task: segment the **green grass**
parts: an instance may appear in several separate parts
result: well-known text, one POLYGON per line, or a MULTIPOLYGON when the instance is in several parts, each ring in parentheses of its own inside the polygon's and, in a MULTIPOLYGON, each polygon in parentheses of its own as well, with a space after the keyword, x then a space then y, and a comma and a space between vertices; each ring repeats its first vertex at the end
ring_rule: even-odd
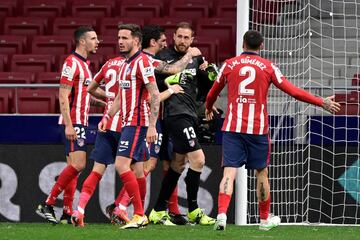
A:
POLYGON ((88 224, 83 228, 76 228, 69 225, 59 225, 53 226, 46 223, 0 223, 0 240, 22 240, 31 239, 35 240, 39 239, 56 240, 76 240, 80 239, 91 240, 100 240, 104 239, 109 240, 115 239, 124 240, 128 239, 135 240, 163 240, 167 239, 176 240, 205 240, 219 239, 226 240, 235 239, 239 240, 254 239, 261 239, 292 240, 301 239, 312 240, 333 239, 337 240, 360 239, 360 227, 350 227, 346 226, 342 227, 298 226, 281 226, 268 232, 259 231, 257 226, 247 226, 245 227, 232 225, 228 225, 226 231, 214 231, 212 227, 196 226, 184 226, 170 227, 155 225, 150 225, 142 229, 122 230, 117 226, 106 224, 88 224))

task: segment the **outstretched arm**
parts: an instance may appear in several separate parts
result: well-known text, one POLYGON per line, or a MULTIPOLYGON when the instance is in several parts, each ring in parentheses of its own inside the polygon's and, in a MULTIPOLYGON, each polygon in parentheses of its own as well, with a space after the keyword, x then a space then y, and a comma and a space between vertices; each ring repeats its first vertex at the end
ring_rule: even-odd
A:
POLYGON ((190 47, 187 52, 181 59, 176 62, 172 64, 170 64, 164 61, 161 61, 157 67, 155 69, 156 72, 164 74, 174 74, 183 71, 191 60, 192 60, 193 57, 201 55, 201 53, 199 49, 195 47, 190 47))
POLYGON ((90 84, 89 84, 87 88, 87 92, 96 98, 99 99, 105 100, 106 98, 106 94, 104 90, 100 88, 99 87, 99 83, 94 80, 92 80, 90 84))

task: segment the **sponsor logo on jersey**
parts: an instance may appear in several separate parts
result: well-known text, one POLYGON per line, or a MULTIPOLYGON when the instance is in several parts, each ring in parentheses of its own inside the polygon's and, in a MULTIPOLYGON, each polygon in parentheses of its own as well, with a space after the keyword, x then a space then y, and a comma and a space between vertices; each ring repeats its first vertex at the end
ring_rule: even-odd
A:
POLYGON ((130 89, 130 86, 131 84, 129 80, 120 80, 120 82, 119 83, 121 88, 124 89, 130 89))
POLYGON ((173 62, 175 60, 173 59, 169 60, 166 60, 166 61, 168 64, 173 62))
POLYGON ((144 68, 143 72, 143 76, 148 77, 155 75, 154 74, 154 68, 152 67, 147 67, 145 68, 144 68))
POLYGON ((192 147, 196 146, 195 145, 195 141, 193 140, 189 140, 189 145, 192 147))
POLYGON ((69 66, 65 66, 63 67, 62 76, 64 76, 68 78, 70 75, 71 71, 71 67, 69 66))

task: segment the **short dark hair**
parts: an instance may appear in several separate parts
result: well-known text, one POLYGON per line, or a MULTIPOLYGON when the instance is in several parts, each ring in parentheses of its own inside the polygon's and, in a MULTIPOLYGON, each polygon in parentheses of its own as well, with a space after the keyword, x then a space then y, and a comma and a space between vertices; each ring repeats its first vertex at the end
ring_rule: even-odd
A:
POLYGON ((85 33, 93 31, 96 31, 90 26, 81 26, 77 28, 74 32, 74 39, 77 47, 78 43, 79 45, 79 41, 85 34, 85 33))
POLYGON ((190 29, 192 32, 192 36, 194 36, 194 31, 191 23, 187 22, 183 21, 185 22, 179 22, 176 26, 175 33, 179 28, 190 29))
POLYGON ((144 49, 149 47, 151 39, 153 39, 156 41, 160 39, 161 37, 165 32, 164 28, 160 27, 162 26, 154 25, 147 25, 143 27, 142 32, 142 39, 143 37, 142 44, 142 48, 144 49))
POLYGON ((256 50, 260 49, 261 44, 263 43, 264 39, 261 33, 255 30, 248 30, 244 35, 243 40, 247 47, 252 50, 256 50))
POLYGON ((142 41, 142 35, 141 30, 139 26, 140 25, 134 24, 121 24, 119 25, 118 26, 118 30, 129 30, 131 33, 132 37, 137 37, 141 43, 142 41))

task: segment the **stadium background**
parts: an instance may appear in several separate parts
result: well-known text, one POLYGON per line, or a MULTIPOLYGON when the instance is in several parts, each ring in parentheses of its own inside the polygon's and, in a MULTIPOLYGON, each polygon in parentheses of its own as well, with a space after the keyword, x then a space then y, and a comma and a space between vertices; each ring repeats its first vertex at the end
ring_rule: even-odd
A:
MULTIPOLYGON (((199 47, 209 62, 220 64, 225 59, 235 54, 236 32, 236 0, 207 1, 199 0, 100 0, 61 1, 51 0, 3 0, 0 4, 0 144, 0 221, 41 221, 34 213, 35 206, 46 197, 45 191, 51 186, 64 161, 63 152, 59 131, 56 127, 56 119, 59 112, 57 86, 60 75, 60 68, 65 57, 74 47, 72 36, 73 31, 78 25, 93 25, 102 41, 98 53, 90 58, 92 70, 94 74, 107 59, 116 56, 117 49, 116 36, 118 23, 132 22, 140 24, 158 24, 167 29, 168 43, 171 43, 172 32, 177 22, 186 20, 194 24, 196 35, 194 46, 199 47)), ((310 165, 310 172, 319 172, 328 175, 339 177, 343 174, 347 166, 358 166, 359 140, 359 107, 357 90, 336 95, 345 107, 336 120, 329 116, 309 116, 311 129, 309 138, 314 149, 310 157, 307 151, 302 151, 307 145, 298 144, 297 149, 300 158, 333 159, 335 151, 339 160, 339 166, 333 165, 325 169, 320 165, 310 165), (346 166, 341 165, 341 158, 346 158, 346 166), (329 130, 324 129, 324 125, 318 122, 324 122, 329 126, 329 130), (347 157, 351 152, 356 154, 347 157), (333 128, 338 128, 335 134, 333 128), (351 131, 346 129, 351 126, 351 131)), ((346 220, 340 219, 340 223, 356 223, 360 213, 357 209, 358 183, 355 184, 355 195, 346 193, 340 183, 335 182, 335 191, 339 190, 339 202, 350 207, 333 208, 330 204, 323 206, 319 200, 327 202, 336 203, 332 194, 318 190, 317 185, 324 185, 321 176, 316 175, 311 178, 313 189, 304 182, 302 187, 307 189, 312 200, 308 202, 312 209, 318 209, 321 204, 321 212, 310 211, 307 221, 318 222, 319 214, 326 217, 321 221, 332 222, 325 216, 345 216, 346 220)), ((207 159, 207 167, 202 180, 199 205, 214 217, 216 212, 218 184, 221 178, 220 159, 220 145, 213 144, 204 146, 207 159)), ((279 20, 273 16, 282 14, 301 1, 287 0, 279 1, 255 0, 250 2, 253 12, 250 18, 254 28, 258 25, 269 27, 260 29, 265 31, 276 26, 279 20)), ((105 222, 103 211, 105 205, 111 202, 121 185, 112 170, 109 175, 109 182, 102 185, 107 197, 97 190, 88 207, 87 222, 105 222)), ((272 115, 271 127, 276 129, 279 121, 286 122, 287 128, 280 129, 276 136, 277 141, 289 142, 288 149, 276 148, 273 161, 291 148, 295 134, 293 117, 283 117, 278 112, 272 115)), ((149 201, 148 206, 152 207, 159 188, 161 175, 159 168, 151 176, 149 201)), ((94 137, 101 108, 92 108, 90 132, 94 137)), ((352 86, 358 86, 360 81, 356 72, 349 77, 352 86)), ((322 15, 313 7, 310 15, 316 19, 323 19, 322 15)), ((229 221, 234 223, 234 198, 229 213, 229 221)), ((77 189, 93 164, 89 161, 87 168, 82 175, 77 189)), ((303 208, 288 210, 294 214, 303 215, 303 208)), ((286 201, 304 201, 303 195, 286 201)), ((256 214, 249 218, 249 222, 256 222, 256 214)), ((305 220, 293 218, 289 221, 296 222, 305 220)), ((312 1, 314 7, 322 1, 312 1)), ((221 137, 219 133, 215 142, 219 143, 221 137)), ((284 200, 274 196, 274 202, 284 200)), ((182 197, 179 204, 186 205, 185 201, 182 197)), ((286 212, 281 204, 278 211, 286 212)), ((180 196, 185 192, 182 184, 180 196)), ((282 185, 280 180, 274 185, 282 185)), ((268 45, 270 50, 276 46, 268 45)), ((358 173, 354 177, 360 177, 358 173)))

